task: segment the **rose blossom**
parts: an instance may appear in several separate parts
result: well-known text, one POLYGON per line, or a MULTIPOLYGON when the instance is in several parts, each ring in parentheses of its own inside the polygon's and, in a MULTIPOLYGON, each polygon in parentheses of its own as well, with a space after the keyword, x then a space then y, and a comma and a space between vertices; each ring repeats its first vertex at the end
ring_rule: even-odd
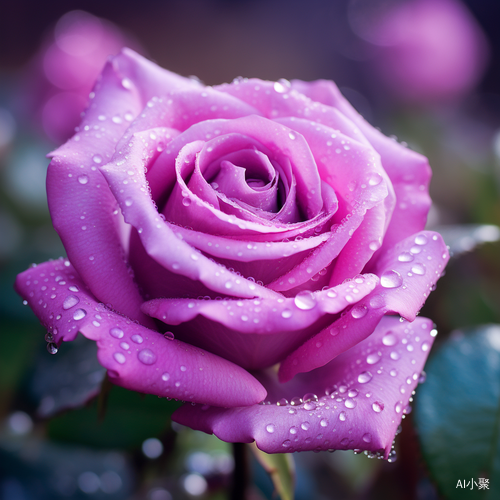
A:
POLYGON ((117 54, 126 42, 130 43, 130 39, 126 36, 112 23, 83 11, 71 11, 61 17, 34 57, 26 73, 21 95, 23 111, 30 119, 39 122, 48 138, 59 144, 73 135, 75 126, 79 124, 81 118, 80 114, 85 109, 89 94, 108 57, 117 54))
POLYGON ((488 44, 482 29, 464 4, 457 0, 412 0, 405 2, 397 3, 378 19, 367 18, 364 26, 356 26, 358 33, 378 46, 375 53, 373 68, 380 79, 401 101, 417 104, 433 104, 458 99, 471 92, 483 75, 488 61, 488 44))
POLYGON ((114 383, 134 390, 187 401, 173 416, 176 421, 233 442, 255 442, 266 453, 318 449, 360 449, 389 454, 394 436, 435 336, 431 321, 416 315, 449 259, 440 235, 423 229, 430 202, 427 189, 431 171, 425 158, 375 131, 354 111, 332 82, 239 80, 212 88, 167 72, 127 49, 107 64, 94 90, 95 94, 75 136, 53 153, 46 184, 52 219, 70 259, 47 262, 18 275, 16 287, 58 343, 73 340, 78 332, 97 342, 99 360, 114 383))

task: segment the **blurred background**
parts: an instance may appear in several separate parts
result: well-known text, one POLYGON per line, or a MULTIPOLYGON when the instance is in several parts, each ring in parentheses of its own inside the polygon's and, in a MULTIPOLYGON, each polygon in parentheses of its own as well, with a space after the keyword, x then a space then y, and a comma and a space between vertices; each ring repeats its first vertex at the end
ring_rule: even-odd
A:
MULTIPOLYGON (((231 446, 205 435, 171 424, 170 416, 179 403, 133 393, 107 385, 102 368, 96 363, 94 344, 63 345, 64 356, 50 356, 45 349, 44 330, 11 288, 16 275, 31 264, 64 255, 64 250, 52 228, 45 196, 46 154, 71 136, 95 79, 107 58, 126 44, 169 70, 187 76, 194 75, 208 85, 231 81, 238 76, 268 79, 332 79, 370 124, 429 157, 434 174, 430 192, 434 202, 427 225, 442 232, 455 256, 421 314, 434 319, 440 332, 431 359, 447 353, 458 342, 475 350, 475 341, 492 332, 479 325, 500 323, 500 165, 500 3, 495 0, 178 0, 53 0, 49 2, 18 0, 3 6, 0 18, 0 320, 3 347, 0 351, 0 500, 98 499, 165 500, 191 498, 226 499, 234 465, 231 446)), ((456 388, 430 383, 431 369, 421 390, 426 402, 405 418, 397 443, 398 460, 391 464, 348 452, 296 454, 296 499, 426 499, 474 497, 477 491, 458 491, 456 474, 447 477, 439 467, 446 450, 433 448, 426 412, 442 389, 450 397, 451 408, 470 403, 455 374, 456 388)), ((274 498, 272 482, 257 461, 251 461, 254 499, 274 498)), ((465 444, 456 441, 454 451, 463 459, 456 469, 478 480, 465 444)), ((498 388, 486 410, 496 415, 490 438, 484 438, 484 450, 498 437, 498 388)), ((500 479, 494 457, 481 469, 485 476, 500 479)))

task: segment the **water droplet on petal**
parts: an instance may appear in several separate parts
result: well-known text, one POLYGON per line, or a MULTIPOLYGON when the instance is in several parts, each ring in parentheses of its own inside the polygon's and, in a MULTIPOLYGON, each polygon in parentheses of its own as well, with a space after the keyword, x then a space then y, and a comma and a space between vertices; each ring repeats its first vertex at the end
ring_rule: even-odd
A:
POLYGON ((377 363, 380 359, 380 355, 377 353, 371 353, 367 356, 366 361, 369 364, 373 364, 377 363))
POLYGON ((296 307, 302 310, 309 310, 314 308, 316 304, 316 299, 313 293, 309 291, 303 290, 305 291, 301 291, 295 296, 294 301, 296 307))
POLYGON ((98 164, 102 163, 103 158, 102 157, 101 155, 97 154, 95 155, 94 155, 92 159, 93 159, 94 163, 98 164))
POLYGON ((382 287, 387 288, 396 288, 401 286, 403 281, 401 276, 398 272, 393 270, 390 270, 383 273, 380 279, 380 283, 382 287))
POLYGON ((305 431, 307 431, 309 429, 310 425, 311 424, 307 421, 306 421, 301 424, 301 428, 305 431))
POLYGON ((346 414, 343 410, 342 412, 340 412, 339 416, 339 420, 341 421, 345 421, 346 419, 346 414))
POLYGON ((364 384, 364 383, 368 383, 372 378, 372 374, 368 371, 365 371, 358 375, 358 382, 364 384))
POLYGON ((272 424, 268 424, 266 427, 266 431, 269 433, 274 433, 275 429, 275 426, 272 424))
POLYGON ((397 338, 395 334, 391 331, 388 331, 384 336, 382 340, 382 343, 387 346, 392 346, 396 344, 397 342, 397 338))
POLYGON ((402 252, 398 257, 398 261, 403 262, 410 262, 414 260, 414 256, 411 253, 407 252, 402 252))
POLYGON ((351 312, 351 316, 356 319, 358 319, 362 318, 367 314, 368 310, 366 306, 362 305, 357 305, 352 308, 351 312))
POLYGON ((349 408, 351 409, 356 407, 357 406, 357 402, 353 399, 347 398, 344 403, 345 407, 349 408))
POLYGON ((403 409, 403 403, 400 401, 396 403, 395 408, 395 412, 399 414, 403 409))
POLYGON ((186 197, 182 199, 182 204, 187 207, 191 205, 192 201, 191 199, 192 198, 186 197))
POLYGON ((175 338, 173 333, 169 331, 168 331, 163 334, 163 335, 165 339, 170 340, 174 340, 174 338, 175 338))
POLYGON ((167 381, 170 379, 170 374, 168 372, 164 372, 166 373, 163 373, 161 379, 162 377, 162 380, 166 382, 167 381))
POLYGON ((115 352, 113 356, 115 360, 116 361, 121 364, 124 364, 126 360, 126 358, 124 354, 122 353, 117 352, 116 354, 115 352))
POLYGON ((292 311, 289 309, 284 309, 281 314, 282 317, 286 319, 290 318, 292 315, 292 311))
POLYGON ((73 307, 80 302, 80 299, 77 297, 73 295, 69 295, 64 301, 62 306, 64 310, 71 309, 69 308, 73 307))
POLYGON ((380 413, 384 408, 384 404, 380 402, 376 401, 372 404, 372 408, 375 412, 380 413))
POLYGON ((371 434, 369 433, 365 433, 367 434, 364 434, 362 438, 364 442, 369 443, 371 442, 372 438, 371 434))
POLYGON ((131 336, 131 340, 135 343, 139 344, 143 343, 143 338, 142 336, 138 334, 135 334, 131 336))
POLYGON ((421 234, 419 235, 417 235, 415 239, 415 243, 422 246, 427 244, 428 240, 428 239, 425 235, 421 234))
POLYGON ((323 427, 327 427, 328 425, 328 420, 326 419, 322 419, 320 422, 320 426, 323 427))
POLYGON ((88 176, 86 175, 82 175, 78 177, 78 182, 83 185, 87 184, 89 180, 88 176))
POLYGON ((419 275, 424 275, 426 271, 425 266, 422 264, 417 263, 412 266, 411 270, 414 274, 419 275))
POLYGON ((382 177, 379 173, 375 172, 371 174, 368 179, 368 183, 370 186, 374 186, 378 185, 382 181, 382 177))
POLYGON ((78 321, 79 320, 83 319, 86 315, 87 314, 85 310, 83 309, 77 309, 74 313, 73 315, 73 319, 78 321))
POLYGON ((430 344, 427 342, 423 342, 421 346, 421 350, 425 352, 429 350, 430 344))
POLYGON ((115 328, 111 328, 109 332, 112 337, 119 339, 123 338, 124 334, 123 330, 117 327, 113 327, 115 328))
POLYGON ((149 349, 148 348, 141 350, 138 354, 138 358, 142 363, 147 365, 151 365, 155 363, 157 358, 155 353, 149 349))

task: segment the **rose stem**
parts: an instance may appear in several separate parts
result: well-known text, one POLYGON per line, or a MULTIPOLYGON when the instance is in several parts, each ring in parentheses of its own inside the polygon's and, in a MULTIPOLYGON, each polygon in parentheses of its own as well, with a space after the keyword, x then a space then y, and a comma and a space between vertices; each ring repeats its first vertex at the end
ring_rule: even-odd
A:
POLYGON ((249 465, 246 446, 244 443, 233 443, 234 470, 229 500, 246 500, 250 476, 249 469, 249 465))

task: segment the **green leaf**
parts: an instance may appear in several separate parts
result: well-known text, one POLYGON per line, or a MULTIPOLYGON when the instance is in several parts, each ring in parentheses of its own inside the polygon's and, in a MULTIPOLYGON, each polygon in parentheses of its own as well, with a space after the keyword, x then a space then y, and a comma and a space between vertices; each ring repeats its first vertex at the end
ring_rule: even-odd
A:
POLYGON ((293 500, 294 496, 295 470, 293 458, 291 454, 268 454, 258 449, 254 442, 250 446, 255 457, 270 476, 276 490, 282 500, 293 500))
POLYGON ((152 395, 143 395, 117 386, 113 386, 107 398, 104 413, 100 407, 96 398, 84 408, 70 411, 51 419, 48 424, 48 433, 50 438, 54 440, 86 445, 97 448, 111 448, 132 449, 140 446, 145 439, 160 436, 169 429, 171 414, 182 404, 152 395))
POLYGON ((415 419, 425 459, 440 491, 449 499, 487 500, 500 498, 500 325, 488 325, 455 332, 427 363, 427 382, 419 389, 415 409, 415 419), (489 488, 479 489, 479 478, 489 479, 489 488), (470 485, 464 489, 464 481, 470 485))

